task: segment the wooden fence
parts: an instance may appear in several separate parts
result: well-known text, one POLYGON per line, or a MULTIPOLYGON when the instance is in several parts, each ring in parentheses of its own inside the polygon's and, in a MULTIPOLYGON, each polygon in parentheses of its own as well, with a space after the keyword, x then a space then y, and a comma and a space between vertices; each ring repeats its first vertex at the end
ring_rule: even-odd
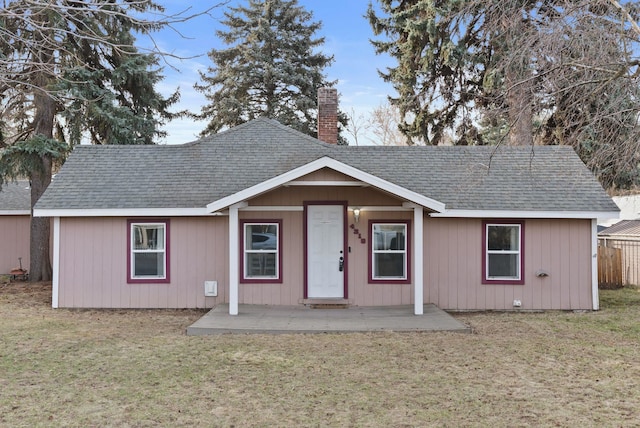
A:
POLYGON ((599 285, 603 288, 618 288, 627 285, 640 285, 640 240, 630 239, 624 239, 600 238, 598 248, 598 267, 599 285))
POLYGON ((600 288, 621 288, 624 284, 623 279, 622 256, 622 249, 612 247, 598 246, 598 282, 600 288))

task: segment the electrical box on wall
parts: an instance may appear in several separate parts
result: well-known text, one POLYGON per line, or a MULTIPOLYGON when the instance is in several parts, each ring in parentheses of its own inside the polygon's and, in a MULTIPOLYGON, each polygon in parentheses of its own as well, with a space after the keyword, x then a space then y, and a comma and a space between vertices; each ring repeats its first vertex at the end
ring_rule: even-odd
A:
POLYGON ((204 284, 204 292, 205 296, 210 297, 214 297, 218 295, 217 290, 217 281, 205 281, 204 284))

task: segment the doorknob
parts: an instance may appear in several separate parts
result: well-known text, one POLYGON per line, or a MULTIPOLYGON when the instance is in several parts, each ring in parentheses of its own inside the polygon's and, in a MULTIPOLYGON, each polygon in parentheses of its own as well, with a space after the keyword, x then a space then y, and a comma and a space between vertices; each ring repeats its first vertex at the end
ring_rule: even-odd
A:
POLYGON ((339 270, 341 273, 344 269, 344 258, 341 256, 339 259, 339 270))

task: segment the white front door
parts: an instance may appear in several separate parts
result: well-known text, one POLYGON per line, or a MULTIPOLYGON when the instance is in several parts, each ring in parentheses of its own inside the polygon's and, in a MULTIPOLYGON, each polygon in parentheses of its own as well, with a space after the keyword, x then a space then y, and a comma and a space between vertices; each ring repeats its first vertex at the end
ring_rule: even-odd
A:
POLYGON ((344 298, 344 285, 346 256, 344 252, 344 205, 307 205, 307 298, 344 298))

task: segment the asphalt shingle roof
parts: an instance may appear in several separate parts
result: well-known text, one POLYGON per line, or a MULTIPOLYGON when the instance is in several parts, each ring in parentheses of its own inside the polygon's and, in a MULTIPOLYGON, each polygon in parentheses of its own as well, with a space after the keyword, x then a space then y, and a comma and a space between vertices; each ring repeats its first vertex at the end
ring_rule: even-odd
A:
POLYGON ((210 203, 326 156, 430 198, 446 204, 447 209, 616 212, 619 210, 571 148, 556 146, 532 147, 421 147, 337 146, 324 143, 268 119, 257 119, 222 133, 183 145, 145 146, 77 146, 35 208, 42 209, 192 208, 201 208, 210 203))
POLYGON ((640 237, 640 220, 623 220, 601 231, 598 235, 607 236, 614 236, 618 235, 629 236, 633 236, 640 237))
POLYGON ((29 181, 22 181, 4 183, 0 191, 0 211, 28 211, 31 209, 30 196, 30 192, 29 181))

